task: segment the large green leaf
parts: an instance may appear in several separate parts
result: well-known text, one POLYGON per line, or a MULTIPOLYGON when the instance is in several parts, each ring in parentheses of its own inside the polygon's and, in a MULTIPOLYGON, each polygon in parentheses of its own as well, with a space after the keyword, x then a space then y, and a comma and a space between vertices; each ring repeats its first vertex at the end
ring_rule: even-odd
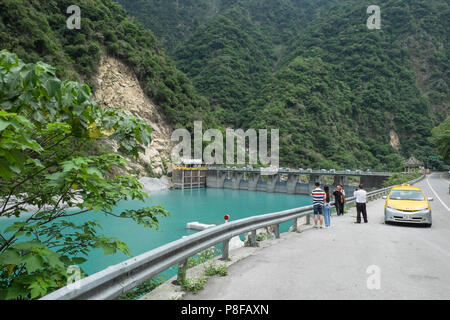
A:
POLYGON ((22 257, 22 262, 25 263, 26 269, 29 275, 30 274, 34 272, 34 271, 39 270, 44 266, 44 261, 42 257, 36 254, 29 253, 22 257))

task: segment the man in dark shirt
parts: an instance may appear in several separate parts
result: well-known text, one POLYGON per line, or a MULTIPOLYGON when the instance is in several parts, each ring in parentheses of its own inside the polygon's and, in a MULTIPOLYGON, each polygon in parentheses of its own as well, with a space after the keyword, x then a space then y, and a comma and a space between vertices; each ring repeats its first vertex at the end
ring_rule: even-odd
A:
POLYGON ((344 197, 340 186, 337 186, 332 195, 335 203, 336 210, 337 216, 345 214, 344 213, 344 197))

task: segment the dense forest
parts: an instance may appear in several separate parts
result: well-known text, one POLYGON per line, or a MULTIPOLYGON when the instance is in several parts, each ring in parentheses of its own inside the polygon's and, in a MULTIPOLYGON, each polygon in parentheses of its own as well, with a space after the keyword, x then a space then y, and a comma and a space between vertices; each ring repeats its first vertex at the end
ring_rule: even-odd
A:
POLYGON ((196 1, 118 0, 131 13, 164 40, 164 46, 179 68, 190 77, 201 94, 205 95, 211 103, 215 118, 224 126, 248 128, 279 128, 281 136, 281 161, 287 165, 296 166, 398 168, 402 159, 412 154, 423 160, 437 152, 429 144, 432 128, 444 120, 449 113, 449 63, 448 36, 450 12, 448 2, 443 0, 421 1, 384 0, 379 2, 382 26, 380 30, 369 30, 366 25, 368 1, 259 0, 247 1, 196 1))
POLYGON ((115 56, 133 68, 144 90, 159 106, 175 126, 189 127, 195 119, 201 119, 211 126, 212 120, 208 116, 209 102, 198 94, 190 81, 165 54, 154 34, 138 23, 131 20, 120 5, 110 0, 78 1, 55 0, 49 1, 1 0, 0 25, 0 47, 15 53, 26 62, 44 61, 54 66, 59 77, 76 81, 83 81, 93 87, 92 77, 96 74, 102 52, 115 56), (70 5, 79 5, 81 12, 81 29, 67 29, 66 21, 69 16, 66 11, 70 5))

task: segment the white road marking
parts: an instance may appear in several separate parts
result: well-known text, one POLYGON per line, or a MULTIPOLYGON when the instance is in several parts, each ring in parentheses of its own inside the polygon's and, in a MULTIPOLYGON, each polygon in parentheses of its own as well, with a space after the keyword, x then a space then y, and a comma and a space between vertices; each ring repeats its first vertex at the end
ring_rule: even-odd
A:
POLYGON ((427 175, 427 183, 430 188, 437 198, 442 204, 446 209, 446 210, 450 212, 450 208, 445 204, 435 191, 432 187, 430 183, 429 184, 429 179, 427 175))

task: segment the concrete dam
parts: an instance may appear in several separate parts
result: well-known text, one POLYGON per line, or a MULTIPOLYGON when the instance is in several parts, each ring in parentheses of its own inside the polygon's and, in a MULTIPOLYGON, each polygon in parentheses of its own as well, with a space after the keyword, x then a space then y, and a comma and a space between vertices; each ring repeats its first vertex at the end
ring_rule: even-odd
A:
POLYGON ((173 171, 172 181, 175 187, 179 189, 205 188, 219 188, 277 193, 300 194, 309 195, 316 182, 323 184, 323 177, 328 176, 333 176, 335 181, 329 186, 343 185, 347 196, 351 196, 355 187, 347 184, 347 177, 360 177, 360 183, 368 190, 381 187, 385 179, 389 177, 392 173, 384 172, 340 171, 314 170, 303 170, 281 169, 274 173, 269 174, 259 169, 233 168, 178 168, 173 171), (300 181, 300 175, 308 175, 308 183, 300 181))

